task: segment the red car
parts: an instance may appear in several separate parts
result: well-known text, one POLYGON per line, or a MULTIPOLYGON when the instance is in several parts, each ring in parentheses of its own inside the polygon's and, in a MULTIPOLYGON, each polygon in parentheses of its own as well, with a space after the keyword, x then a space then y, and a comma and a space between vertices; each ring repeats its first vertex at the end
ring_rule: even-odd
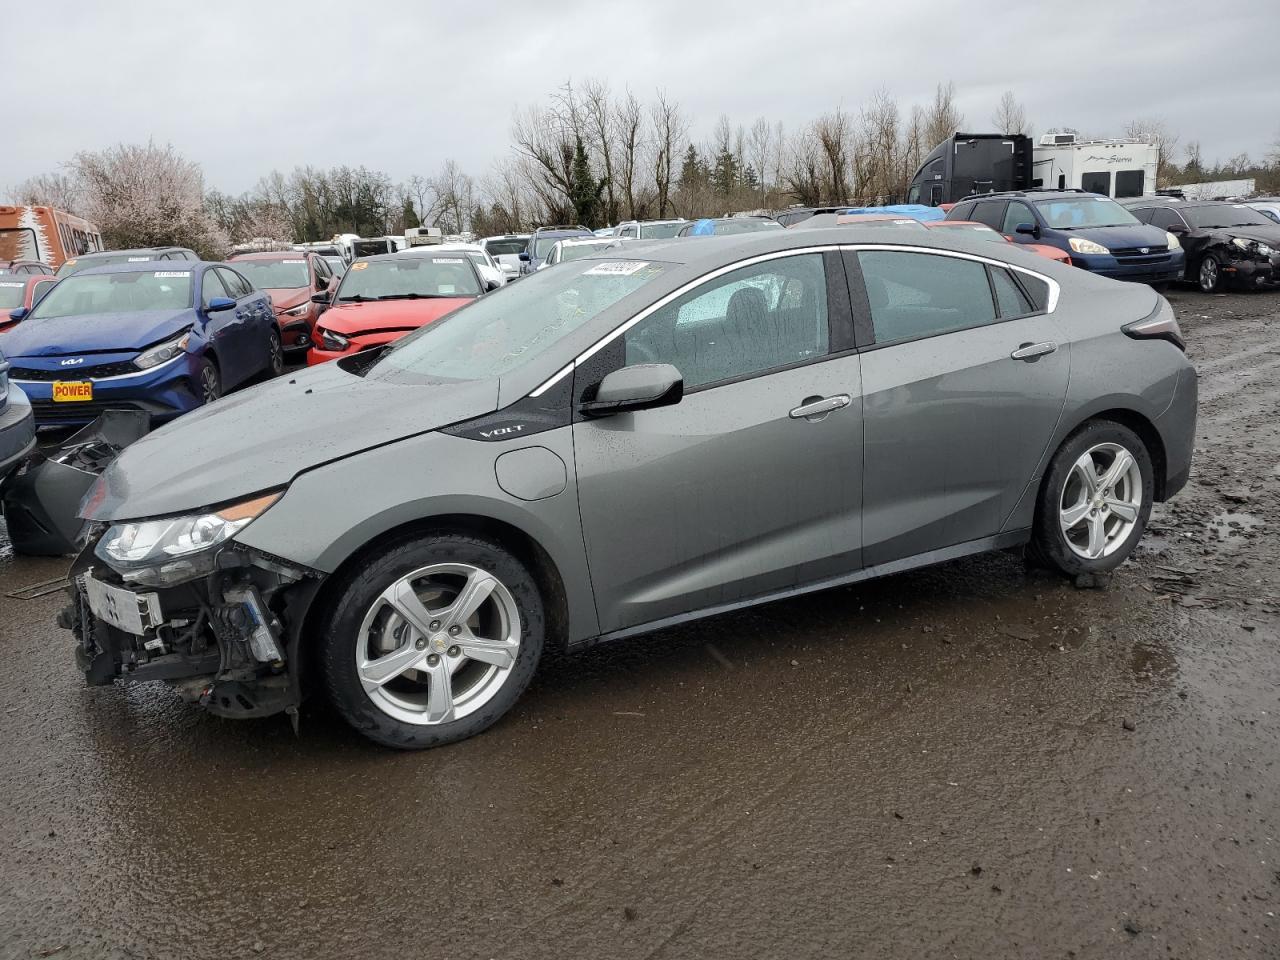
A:
POLYGON ((59 278, 49 274, 0 274, 0 333, 16 325, 23 316, 50 291, 59 278), (16 311, 22 311, 18 319, 14 319, 11 314, 16 311))
POLYGON ((308 364, 317 364, 391 342, 480 297, 486 289, 472 262, 465 255, 421 249, 366 258, 355 261, 343 277, 316 332, 316 345, 308 352, 308 364))
MULTIPOLYGON (((975 238, 993 241, 1014 242, 1011 238, 1000 233, 988 225, 976 221, 948 220, 926 222, 927 227, 937 229, 957 229, 971 231, 975 234, 975 238)), ((1059 248, 1045 244, 1028 243, 1018 245, 1043 257, 1070 265, 1071 261, 1069 254, 1059 248)))
POLYGON ((316 321, 326 308, 325 304, 313 301, 313 294, 332 292, 337 281, 329 264, 318 254, 295 251, 274 251, 233 255, 228 261, 257 288, 270 296, 286 350, 304 350, 314 343, 316 321))

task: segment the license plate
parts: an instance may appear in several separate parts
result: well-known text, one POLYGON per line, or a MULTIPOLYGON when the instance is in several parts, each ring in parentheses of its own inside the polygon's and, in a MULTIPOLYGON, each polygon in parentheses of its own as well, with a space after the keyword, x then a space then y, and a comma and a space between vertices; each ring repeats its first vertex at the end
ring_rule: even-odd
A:
POLYGON ((91 401, 93 397, 93 381, 54 381, 52 387, 52 398, 54 402, 72 402, 91 401))
POLYGON ((141 636, 154 626, 163 622, 158 596, 153 593, 140 594, 96 580, 91 574, 85 574, 83 581, 87 602, 94 615, 126 633, 141 636))

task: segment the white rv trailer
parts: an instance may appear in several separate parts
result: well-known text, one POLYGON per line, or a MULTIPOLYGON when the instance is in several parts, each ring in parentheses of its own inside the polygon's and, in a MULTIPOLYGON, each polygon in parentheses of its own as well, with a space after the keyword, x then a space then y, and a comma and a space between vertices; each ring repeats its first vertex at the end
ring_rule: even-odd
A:
POLYGON ((1032 178, 1042 189, 1079 189, 1116 198, 1137 197, 1155 194, 1158 163, 1158 148, 1151 144, 1131 139, 1108 139, 1080 140, 1073 134, 1047 134, 1042 136, 1033 153, 1032 178))

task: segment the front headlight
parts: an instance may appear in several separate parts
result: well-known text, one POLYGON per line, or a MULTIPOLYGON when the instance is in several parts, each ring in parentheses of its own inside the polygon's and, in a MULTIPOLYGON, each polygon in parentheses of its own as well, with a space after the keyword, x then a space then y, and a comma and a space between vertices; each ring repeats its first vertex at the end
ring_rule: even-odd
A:
POLYGON ((311 307, 310 301, 306 301, 296 306, 283 311, 282 316, 297 317, 305 316, 311 307))
POLYGON ((328 350, 335 351, 341 351, 347 349, 350 345, 350 339, 343 335, 327 329, 322 328, 319 332, 319 338, 323 347, 328 350))
POLYGON ((1274 252, 1273 248, 1266 244, 1253 240, 1237 237, 1231 239, 1231 244, 1241 250, 1249 254, 1265 257, 1270 257, 1274 252))
POLYGON ((1181 249, 1180 239, 1172 233, 1166 231, 1167 244, 1170 251, 1174 250, 1181 249))
POLYGON ((245 528, 280 498, 282 492, 278 491, 232 504, 211 512, 159 519, 113 524, 95 547, 95 554, 126 580, 152 586, 163 586, 182 582, 212 571, 215 548, 245 528))
POLYGON ((1085 254, 1099 254, 1104 255, 1110 253, 1109 249, 1102 245, 1088 239, 1071 237, 1068 244, 1073 252, 1085 254))
POLYGON ((191 334, 187 331, 170 341, 151 347, 139 355, 133 362, 136 367, 142 370, 146 370, 171 360, 183 353, 189 342, 191 334))

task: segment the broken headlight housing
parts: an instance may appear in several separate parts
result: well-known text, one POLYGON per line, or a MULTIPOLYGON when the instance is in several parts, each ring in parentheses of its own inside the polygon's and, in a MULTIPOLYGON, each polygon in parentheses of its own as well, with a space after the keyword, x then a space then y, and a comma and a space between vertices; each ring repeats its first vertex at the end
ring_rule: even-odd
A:
POLYGON ((277 491, 231 504, 212 511, 166 518, 113 524, 98 542, 94 553, 126 581, 154 587, 170 586, 213 571, 216 548, 246 527, 279 499, 281 492, 277 491))
POLYGON ((139 370, 146 370, 174 359, 184 352, 190 340, 190 332, 188 331, 170 340, 147 349, 134 359, 133 363, 139 370))

